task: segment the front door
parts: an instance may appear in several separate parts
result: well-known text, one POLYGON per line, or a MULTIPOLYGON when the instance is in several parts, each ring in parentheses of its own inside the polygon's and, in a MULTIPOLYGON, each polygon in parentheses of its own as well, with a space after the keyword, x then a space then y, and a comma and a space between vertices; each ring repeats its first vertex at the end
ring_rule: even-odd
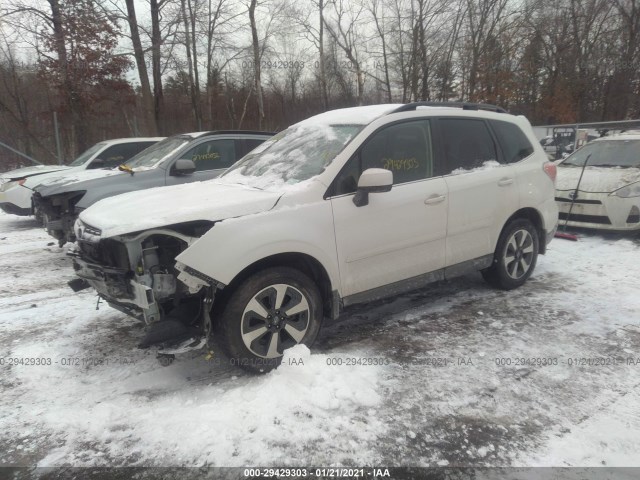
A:
POLYGON ((431 146, 431 132, 429 120, 401 122, 384 127, 373 134, 345 166, 335 181, 331 199, 343 298, 441 269, 444 265, 448 199, 446 183, 442 177, 433 177, 434 167, 431 146), (359 175, 368 168, 387 168, 394 174, 394 184, 390 192, 369 194, 369 204, 358 208, 353 201, 359 175))

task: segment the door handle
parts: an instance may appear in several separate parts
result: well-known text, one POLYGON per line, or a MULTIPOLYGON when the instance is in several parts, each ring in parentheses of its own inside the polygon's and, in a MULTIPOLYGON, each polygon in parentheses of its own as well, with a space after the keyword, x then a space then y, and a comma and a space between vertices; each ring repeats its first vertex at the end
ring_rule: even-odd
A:
POLYGON ((437 195, 437 194, 431 196, 424 200, 424 204, 427 205, 433 205, 438 204, 444 201, 446 197, 445 195, 437 195))
POLYGON ((507 186, 513 184, 514 180, 515 179, 506 177, 504 178, 503 178, 498 181, 498 185, 502 187, 503 186, 507 186))

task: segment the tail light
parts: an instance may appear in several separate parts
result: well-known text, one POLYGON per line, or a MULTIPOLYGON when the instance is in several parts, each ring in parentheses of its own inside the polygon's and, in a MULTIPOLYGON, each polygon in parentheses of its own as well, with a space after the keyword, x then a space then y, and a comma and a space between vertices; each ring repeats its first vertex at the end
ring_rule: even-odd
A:
POLYGON ((17 183, 21 186, 26 182, 26 178, 22 178, 17 181, 17 183))
POLYGON ((546 162, 543 166, 544 171, 554 183, 555 184, 557 173, 557 168, 554 162, 546 162))

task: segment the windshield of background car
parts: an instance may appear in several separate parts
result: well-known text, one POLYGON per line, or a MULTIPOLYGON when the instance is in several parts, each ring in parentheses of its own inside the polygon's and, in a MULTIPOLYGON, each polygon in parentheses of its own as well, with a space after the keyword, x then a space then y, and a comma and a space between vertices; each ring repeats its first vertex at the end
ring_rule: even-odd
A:
POLYGON ((90 159, 96 152, 105 147, 106 143, 99 143, 94 145, 85 151, 72 162, 68 166, 74 167, 82 165, 90 159))
POLYGON ((588 162, 588 166, 617 167, 636 167, 640 168, 640 140, 610 140, 608 141, 599 141, 587 144, 561 163, 562 166, 577 166, 582 167, 588 155, 591 155, 588 162))
POLYGON ((187 137, 170 137, 151 146, 139 153, 126 162, 124 163, 132 169, 141 170, 152 169, 157 167, 161 162, 178 150, 191 141, 191 139, 187 137))
POLYGON ((362 129, 365 125, 322 125, 302 124, 293 126, 279 133, 259 146, 230 168, 223 175, 223 181, 244 184, 260 188, 276 187, 285 184, 289 185, 298 183, 316 176, 323 172, 336 156, 362 129))

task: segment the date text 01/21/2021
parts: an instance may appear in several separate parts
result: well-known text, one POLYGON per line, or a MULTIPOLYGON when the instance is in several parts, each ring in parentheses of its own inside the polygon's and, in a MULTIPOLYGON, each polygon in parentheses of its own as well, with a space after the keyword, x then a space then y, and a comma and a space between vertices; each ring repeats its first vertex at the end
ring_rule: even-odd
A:
POLYGON ((297 478, 315 477, 320 478, 363 478, 367 477, 374 478, 390 478, 390 473, 388 468, 381 467, 353 468, 333 468, 248 468, 244 469, 244 478, 267 478, 271 477, 278 478, 286 477, 297 478))

